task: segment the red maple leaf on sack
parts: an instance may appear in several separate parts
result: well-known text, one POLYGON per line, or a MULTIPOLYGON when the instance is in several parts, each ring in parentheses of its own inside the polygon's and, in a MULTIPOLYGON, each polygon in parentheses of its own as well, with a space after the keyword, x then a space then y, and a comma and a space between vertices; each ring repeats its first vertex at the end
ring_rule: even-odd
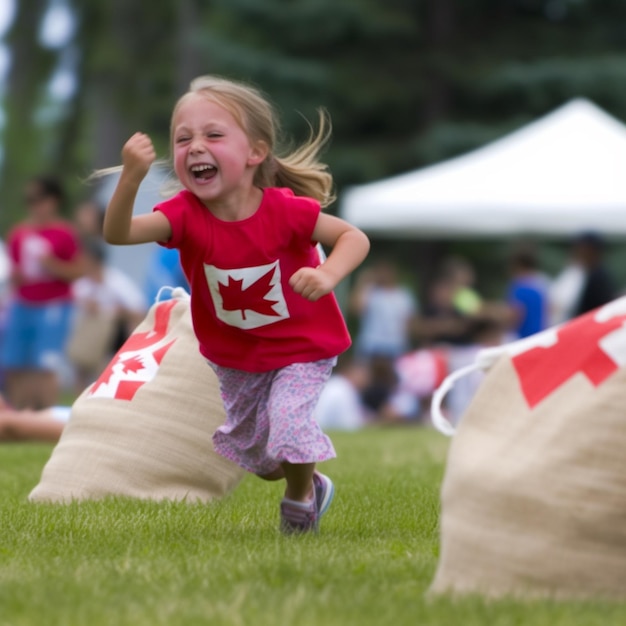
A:
POLYGON ((136 372, 144 368, 142 360, 136 355, 128 359, 121 361, 123 365, 123 372, 125 373, 132 372, 136 372))
POLYGON ((517 372, 521 387, 528 404, 532 408, 553 392, 577 373, 583 373, 594 387, 598 386, 620 367, 600 345, 600 340, 624 325, 626 321, 626 315, 618 315, 604 321, 597 321, 595 311, 575 319, 557 330, 557 342, 549 347, 537 346, 519 354, 511 359, 517 372))
POLYGON ((115 398, 131 401, 137 391, 148 380, 126 380, 121 377, 139 372, 145 369, 144 360, 140 354, 150 354, 155 364, 160 364, 167 352, 177 339, 174 339, 166 344, 161 343, 166 337, 172 309, 176 304, 176 300, 170 300, 162 303, 156 308, 153 328, 143 332, 135 332, 129 337, 113 358, 103 370, 90 389, 89 394, 93 396, 101 394, 101 387, 107 387, 118 376, 120 377, 115 384, 115 398), (118 365, 122 365, 117 376, 115 373, 118 365), (138 354, 132 355, 133 351, 138 354), (132 356, 123 357, 128 354, 132 356))
POLYGON ((235 279, 231 276, 228 277, 228 284, 226 285, 219 283, 219 292, 222 299, 222 306, 225 311, 241 311, 242 319, 246 319, 246 310, 251 310, 263 315, 274 316, 280 317, 280 313, 274 311, 273 306, 279 303, 279 301, 265 299, 272 287, 271 282, 276 268, 273 268, 245 289, 243 287, 243 279, 235 279))

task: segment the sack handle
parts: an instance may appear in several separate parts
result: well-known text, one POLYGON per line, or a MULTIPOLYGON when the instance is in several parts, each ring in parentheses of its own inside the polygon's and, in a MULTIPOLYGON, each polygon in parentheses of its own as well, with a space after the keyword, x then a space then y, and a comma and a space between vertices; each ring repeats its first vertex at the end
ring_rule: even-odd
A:
POLYGON ((457 430, 443 414, 441 408, 444 398, 454 385, 456 381, 471 373, 480 369, 484 369, 484 363, 477 359, 476 361, 453 372, 447 376, 433 394, 431 402, 431 419, 433 426, 443 434, 452 437, 457 430))
POLYGON ((155 303, 161 302, 161 298, 165 293, 169 292, 170 298, 175 299, 190 299, 190 294, 182 287, 176 287, 164 285, 159 290, 155 298, 155 303))

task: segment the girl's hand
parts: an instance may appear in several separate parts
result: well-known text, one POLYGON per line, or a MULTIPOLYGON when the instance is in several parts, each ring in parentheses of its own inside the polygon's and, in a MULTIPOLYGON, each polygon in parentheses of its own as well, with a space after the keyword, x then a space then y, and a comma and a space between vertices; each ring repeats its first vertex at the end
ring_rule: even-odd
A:
POLYGON ((122 150, 122 164, 126 173, 135 177, 139 180, 143 180, 156 158, 156 152, 149 136, 143 133, 136 133, 127 141, 122 150))
POLYGON ((289 283, 295 292, 301 295, 308 300, 315 301, 332 292, 337 284, 336 277, 324 270, 323 266, 318 266, 317 268, 305 267, 299 269, 290 278, 289 283))
POLYGON ((122 150, 122 170, 114 191, 109 201, 105 214, 103 229, 104 240, 115 245, 126 245, 169 240, 172 234, 171 226, 168 219, 162 212, 158 211, 133 217, 133 210, 139 188, 156 157, 154 147, 149 137, 143 133, 135 133, 126 143, 122 150))

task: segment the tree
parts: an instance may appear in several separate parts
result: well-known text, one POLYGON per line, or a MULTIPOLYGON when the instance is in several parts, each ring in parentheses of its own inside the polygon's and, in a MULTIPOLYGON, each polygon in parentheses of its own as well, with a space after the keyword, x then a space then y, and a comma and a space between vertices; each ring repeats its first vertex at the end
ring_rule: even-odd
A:
POLYGON ((86 190, 79 180, 96 167, 117 164, 123 140, 137 128, 151 133, 162 156, 168 154, 168 126, 172 105, 195 74, 215 73, 255 82, 269 94, 280 109, 286 136, 298 140, 309 130, 302 118, 314 120, 316 106, 328 108, 334 123, 333 141, 326 155, 340 191, 346 186, 413 169, 470 150, 511 130, 577 96, 587 96, 618 117, 626 120, 626 84, 621 79, 626 63, 625 3, 620 0, 469 0, 297 0, 181 0, 175 3, 156 0, 70 0, 78 23, 74 39, 66 45, 75 49, 78 89, 64 105, 54 128, 43 128, 36 117, 46 103, 46 85, 64 50, 46 50, 34 35, 47 0, 21 0, 8 41, 14 58, 5 103, 7 121, 3 138, 5 160, 1 174, 4 198, 0 228, 15 216, 20 181, 28 171, 52 168, 66 175, 77 194, 86 190))
POLYGON ((193 39, 188 39, 190 25, 195 24, 196 0, 185 0, 175 3, 140 0, 113 0, 104 3, 99 0, 73 0, 72 7, 76 21, 75 37, 61 50, 47 50, 34 36, 48 5, 48 0, 26 0, 18 4, 18 12, 9 36, 12 58, 9 86, 5 99, 6 123, 3 141, 6 156, 1 172, 4 194, 0 230, 4 230, 20 216, 19 196, 23 182, 31 174, 42 170, 59 175, 65 180, 74 201, 91 190, 83 182, 94 169, 118 164, 123 141, 134 131, 140 129, 153 134, 158 147, 164 155, 168 149, 167 131, 173 94, 181 89, 181 80, 187 80, 194 64, 193 39), (71 48, 75 50, 77 59, 74 70, 78 87, 69 99, 61 104, 54 128, 44 128, 36 119, 48 97, 46 87, 59 56, 71 48), (180 26, 164 36, 163 24, 180 26))
POLYGON ((33 165, 43 157, 44 146, 40 138, 40 123, 37 118, 37 114, 46 98, 46 86, 56 61, 56 51, 44 48, 37 38, 40 22, 47 0, 23 0, 17 4, 15 20, 7 39, 7 43, 11 51, 12 62, 7 81, 7 92, 4 98, 5 123, 2 140, 3 146, 3 160, 0 175, 0 187, 3 191, 2 196, 2 210, 0 210, 0 230, 6 228, 21 210, 21 196, 22 186, 29 175, 34 174, 33 165))

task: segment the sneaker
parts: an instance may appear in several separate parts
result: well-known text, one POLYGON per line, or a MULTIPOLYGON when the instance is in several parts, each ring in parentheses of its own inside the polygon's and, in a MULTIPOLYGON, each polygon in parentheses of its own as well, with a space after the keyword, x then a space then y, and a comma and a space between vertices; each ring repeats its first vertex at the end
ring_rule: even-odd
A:
POLYGON ((290 534, 303 533, 313 531, 317 531, 318 525, 318 516, 316 498, 308 502, 297 502, 283 497, 280 507, 281 518, 280 529, 284 534, 290 534))
POLYGON ((313 477, 313 480, 315 492, 315 499, 317 508, 318 518, 325 514, 333 500, 334 494, 334 486, 332 480, 327 476, 315 470, 313 477))
POLYGON ((318 530, 319 520, 328 509, 334 496, 334 486, 330 478, 316 470, 313 477, 314 491, 314 497, 308 504, 283 498, 281 505, 281 523, 280 528, 283 533, 289 534, 309 532, 318 530))

